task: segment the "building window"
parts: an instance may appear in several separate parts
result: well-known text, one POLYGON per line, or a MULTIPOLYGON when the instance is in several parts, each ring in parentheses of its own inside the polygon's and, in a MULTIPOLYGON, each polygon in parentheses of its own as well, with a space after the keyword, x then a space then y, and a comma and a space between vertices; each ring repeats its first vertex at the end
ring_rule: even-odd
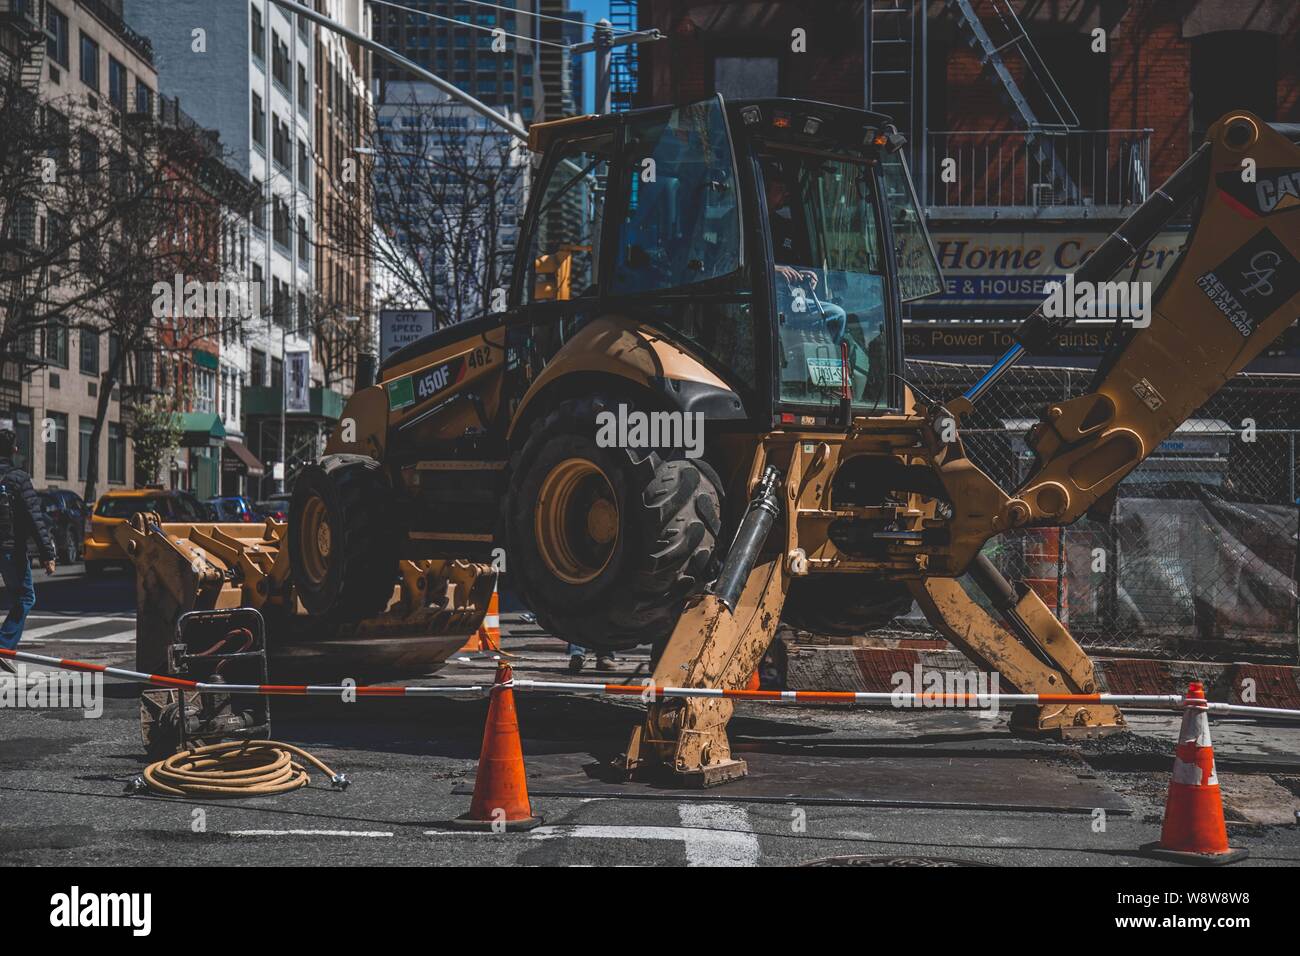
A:
POLYGON ((98 333, 83 329, 79 333, 80 345, 80 369, 83 374, 97 375, 100 370, 100 337, 98 333))
POLYGON ((304 65, 299 63, 297 67, 298 81, 297 100, 299 108, 305 113, 309 107, 309 94, 310 88, 307 71, 304 65))
POLYGON ((278 166, 287 170, 291 161, 290 148, 290 134, 288 125, 278 115, 273 118, 273 142, 272 147, 273 159, 278 166))
POLYGON ((258 349, 250 349, 250 364, 249 379, 252 387, 264 387, 266 377, 266 354, 258 349))
POLYGON ((271 362, 271 377, 270 386, 275 393, 283 390, 283 362, 281 358, 272 357, 271 362))
POLYGON ((65 321, 55 320, 45 328, 45 358, 48 363, 63 368, 68 368, 68 328, 65 321))
MULTIPOLYGON (((260 264, 254 263, 251 270, 253 290, 249 293, 256 296, 255 315, 259 318, 263 317, 265 308, 266 298, 263 282, 263 270, 260 264)), ((245 335, 245 329, 241 322, 241 342, 245 335)))
POLYGON ((99 44, 83 33, 80 38, 80 77, 82 82, 91 89, 97 91, 99 90, 99 44))
POLYGON ((52 440, 45 443, 45 478, 50 479, 66 479, 68 474, 68 414, 52 411, 46 411, 52 427, 50 432, 52 440))
POLYGON ((780 85, 780 61, 773 57, 717 57, 714 63, 714 83, 716 92, 727 98, 760 97, 774 97, 779 95, 780 85))
MULTIPOLYGON (((266 203, 263 186, 263 182, 255 177, 252 177, 252 183, 255 188, 256 196, 251 209, 251 219, 253 228, 259 233, 263 233, 266 227, 265 223, 266 217, 266 203)), ((254 264, 254 281, 261 281, 260 265, 254 264)))
POLYGON ((264 61, 266 40, 265 31, 261 10, 255 6, 250 6, 250 48, 253 56, 260 61, 264 61))
POLYGON ((289 321, 290 301, 289 296, 288 285, 277 278, 273 280, 272 316, 275 323, 287 328, 289 321))
POLYGON ((84 481, 88 478, 89 464, 94 452, 92 443, 94 420, 83 416, 79 416, 79 434, 77 475, 79 480, 84 481))
POLYGON ((252 92, 251 109, 252 137, 255 143, 265 147, 265 124, 266 116, 262 98, 258 93, 252 92))
POLYGON ((287 91, 290 85, 289 64, 289 53, 287 44, 280 37, 277 33, 273 33, 273 48, 272 71, 273 79, 283 88, 287 91))
POLYGON ((125 433, 122 425, 118 423, 108 423, 108 481, 112 484, 124 484, 126 479, 126 442, 125 433))
POLYGON ((134 109, 135 113, 148 115, 153 113, 153 92, 151 88, 141 80, 137 79, 135 86, 135 98, 134 109))
POLYGON ((51 5, 47 9, 47 55, 65 69, 69 69, 69 22, 66 16, 51 5))
POLYGON ((119 110, 125 111, 127 104, 127 90, 128 84, 127 71, 124 65, 111 55, 108 60, 109 98, 111 104, 119 110))
POLYGON ((290 217, 288 205, 277 196, 274 202, 273 219, 273 237, 276 244, 287 250, 290 249, 290 217))
POLYGON ((298 254, 301 259, 307 259, 310 253, 309 248, 309 235, 307 221, 304 217, 298 217, 298 254))
POLYGON ((100 159, 99 140, 91 133, 83 130, 78 133, 78 146, 80 170, 82 176, 88 179, 92 179, 97 176, 100 168, 100 159))
POLYGON ((196 399, 194 408, 198 411, 210 413, 216 411, 216 373, 209 369, 195 366, 196 399))

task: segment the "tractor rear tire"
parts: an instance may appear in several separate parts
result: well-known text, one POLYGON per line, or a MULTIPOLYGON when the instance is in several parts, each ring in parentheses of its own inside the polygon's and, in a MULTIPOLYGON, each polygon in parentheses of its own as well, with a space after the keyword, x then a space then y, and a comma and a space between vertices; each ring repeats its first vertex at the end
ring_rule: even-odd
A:
POLYGON ((533 424, 528 438, 512 459, 510 481, 504 503, 503 522, 509 574, 523 601, 554 636, 585 648, 603 651, 664 642, 671 633, 688 596, 701 590, 716 572, 716 552, 721 525, 721 489, 716 473, 703 459, 690 460, 670 451, 601 447, 595 442, 597 414, 618 408, 615 402, 600 396, 563 401, 556 409, 533 424))
POLYGON ((783 622, 797 629, 832 636, 852 636, 886 624, 910 611, 913 601, 907 586, 898 582, 887 582, 869 574, 815 574, 795 579, 791 583, 782 615, 783 622))
POLYGON ((299 598, 311 614, 352 623, 382 612, 391 599, 398 572, 398 550, 389 505, 393 493, 378 461, 361 455, 331 455, 303 469, 295 483, 288 520, 288 542, 292 580, 299 598))

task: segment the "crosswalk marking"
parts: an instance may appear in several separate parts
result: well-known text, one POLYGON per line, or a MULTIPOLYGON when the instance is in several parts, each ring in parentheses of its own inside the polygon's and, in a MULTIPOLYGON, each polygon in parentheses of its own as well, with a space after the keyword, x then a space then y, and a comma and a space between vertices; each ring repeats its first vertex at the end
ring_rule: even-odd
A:
POLYGON ((96 637, 72 638, 63 638, 55 639, 62 643, 86 643, 109 644, 125 644, 134 643, 136 638, 136 630, 132 629, 96 637))
POLYGON ((121 621, 121 618, 104 616, 104 617, 90 616, 86 617, 64 618, 61 623, 49 625, 25 631, 23 636, 27 639, 33 639, 113 621, 121 621))
POLYGON ((565 839, 598 839, 682 841, 688 866, 755 866, 759 863, 760 847, 757 835, 751 829, 747 811, 743 807, 723 804, 708 805, 682 804, 677 809, 682 826, 565 824, 539 827, 529 832, 528 838, 534 840, 565 839))
POLYGON ((358 831, 313 829, 268 830, 242 830, 228 831, 228 835, 238 837, 260 837, 305 836, 349 837, 376 838, 390 838, 394 836, 393 832, 381 831, 358 831))
MULTIPOLYGON (((66 621, 79 619, 74 615, 53 613, 43 613, 36 611, 27 615, 27 621, 66 621)), ((106 619, 129 621, 135 621, 134 615, 128 614, 118 614, 116 615, 109 615, 106 619)))

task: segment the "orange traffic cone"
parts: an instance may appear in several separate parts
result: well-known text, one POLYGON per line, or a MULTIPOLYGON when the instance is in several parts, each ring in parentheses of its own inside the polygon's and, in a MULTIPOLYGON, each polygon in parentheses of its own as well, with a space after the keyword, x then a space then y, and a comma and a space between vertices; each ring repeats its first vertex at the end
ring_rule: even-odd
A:
POLYGON ((459 652, 482 653, 501 653, 500 646, 501 631, 500 626, 499 597, 497 586, 495 585, 490 599, 487 611, 476 634, 469 639, 459 650, 459 652))
POLYGON ((1208 710, 1202 684, 1192 681, 1187 692, 1171 782, 1169 786, 1161 837, 1159 841, 1141 847, 1143 853, 1180 862, 1208 865, 1222 865, 1246 858, 1248 850, 1229 848, 1208 722, 1208 710))
POLYGON ((513 675, 509 664, 501 661, 496 672, 484 733, 473 794, 469 811, 450 823, 463 829, 518 831, 532 829, 542 823, 542 818, 533 814, 528 794, 517 716, 512 689, 509 683, 513 675))

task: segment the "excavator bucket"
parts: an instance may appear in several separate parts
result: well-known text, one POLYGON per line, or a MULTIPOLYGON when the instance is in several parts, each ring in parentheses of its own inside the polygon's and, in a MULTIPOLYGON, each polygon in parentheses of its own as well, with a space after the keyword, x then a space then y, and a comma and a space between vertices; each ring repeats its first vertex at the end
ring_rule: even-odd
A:
POLYGON ((177 619, 187 611, 253 607, 266 617, 272 678, 299 681, 323 679, 391 679, 425 674, 436 670, 480 627, 496 584, 496 573, 489 566, 465 561, 402 561, 390 604, 381 614, 358 621, 326 621, 309 615, 294 594, 284 545, 287 525, 269 518, 265 523, 163 524, 157 514, 142 513, 115 529, 116 540, 135 566, 137 599, 137 669, 147 672, 166 672, 168 646, 173 643, 177 619))

